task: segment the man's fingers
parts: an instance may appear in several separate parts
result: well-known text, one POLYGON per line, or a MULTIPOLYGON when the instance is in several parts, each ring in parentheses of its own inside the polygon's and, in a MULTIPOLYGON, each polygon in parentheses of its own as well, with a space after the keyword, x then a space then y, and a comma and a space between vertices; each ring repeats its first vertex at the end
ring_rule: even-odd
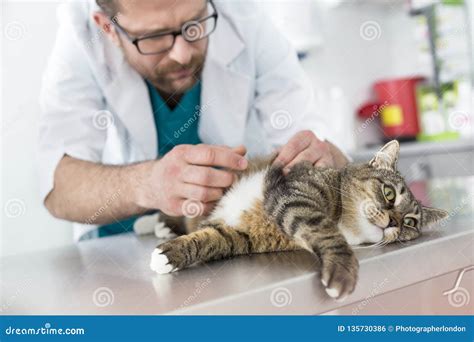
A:
POLYGON ((234 178, 234 174, 230 172, 216 169, 211 167, 205 166, 201 166, 189 164, 183 168, 181 175, 181 181, 192 184, 211 187, 226 188, 233 184, 234 178))
POLYGON ((282 148, 274 162, 274 164, 280 164, 287 165, 294 159, 304 150, 309 146, 314 139, 317 139, 311 131, 303 131, 298 133, 290 139, 288 143, 282 147, 282 148))
POLYGON ((320 154, 314 163, 315 166, 320 167, 333 167, 334 165, 334 160, 332 156, 331 151, 327 142, 316 143, 316 147, 320 154))
POLYGON ((184 198, 204 203, 214 202, 219 200, 223 194, 223 189, 219 188, 206 187, 192 184, 182 183, 178 191, 178 195, 184 198))
POLYGON ((239 145, 235 147, 230 147, 226 145, 212 145, 225 149, 229 149, 243 156, 247 153, 247 150, 245 146, 243 145, 239 145))
POLYGON ((314 164, 317 167, 331 167, 335 166, 334 160, 331 154, 326 154, 316 161, 314 164))
POLYGON ((235 151, 233 152, 240 154, 238 155, 244 156, 247 152, 247 150, 245 146, 244 145, 240 145, 231 149, 233 150, 231 151, 235 151))
POLYGON ((206 145, 203 144, 190 147, 185 151, 185 161, 191 164, 207 166, 216 166, 236 170, 244 170, 248 164, 247 160, 241 155, 231 149, 218 146, 206 145))
POLYGON ((334 167, 334 161, 331 153, 328 146, 325 142, 313 141, 310 146, 293 159, 290 163, 286 165, 284 169, 284 173, 287 174, 294 165, 300 162, 304 161, 308 161, 318 167, 334 167))
POLYGON ((316 163, 321 156, 318 152, 312 149, 308 148, 295 157, 284 169, 286 174, 294 165, 295 165, 300 162, 304 161, 308 161, 312 164, 316 163))

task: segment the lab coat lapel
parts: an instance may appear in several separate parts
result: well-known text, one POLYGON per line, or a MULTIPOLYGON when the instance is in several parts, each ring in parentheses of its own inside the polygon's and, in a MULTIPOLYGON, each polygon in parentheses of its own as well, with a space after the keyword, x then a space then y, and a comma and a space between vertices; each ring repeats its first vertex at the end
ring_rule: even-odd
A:
POLYGON ((117 47, 98 30, 92 19, 94 12, 101 11, 95 0, 90 0, 81 7, 89 14, 85 16, 78 10, 71 13, 71 21, 78 31, 80 38, 87 43, 87 51, 98 67, 94 71, 98 80, 101 84, 107 104, 112 112, 117 116, 128 132, 130 141, 126 141, 127 146, 133 143, 134 149, 141 152, 137 159, 152 159, 157 157, 157 134, 147 87, 143 79, 127 62, 121 50, 117 47), (82 22, 88 17, 87 23, 82 22), (103 44, 93 44, 99 41, 103 44))
POLYGON ((123 56, 116 56, 117 62, 112 69, 110 77, 111 81, 106 84, 105 91, 107 100, 112 109, 118 116, 128 131, 132 140, 136 142, 146 159, 152 159, 157 157, 157 135, 148 89, 142 77, 128 64, 123 56))
POLYGON ((251 84, 250 77, 230 69, 231 63, 246 47, 225 16, 220 16, 216 30, 210 37, 206 60, 202 75, 201 112, 199 127, 199 136, 204 143, 217 144, 224 144, 233 146, 243 143, 251 84))

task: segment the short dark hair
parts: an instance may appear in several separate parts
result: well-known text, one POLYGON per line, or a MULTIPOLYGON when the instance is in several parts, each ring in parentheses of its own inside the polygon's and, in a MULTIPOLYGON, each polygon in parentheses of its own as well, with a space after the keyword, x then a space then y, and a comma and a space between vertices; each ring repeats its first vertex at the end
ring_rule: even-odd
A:
POLYGON ((97 5, 98 5, 105 14, 110 17, 114 17, 117 14, 119 5, 117 0, 96 0, 97 5))

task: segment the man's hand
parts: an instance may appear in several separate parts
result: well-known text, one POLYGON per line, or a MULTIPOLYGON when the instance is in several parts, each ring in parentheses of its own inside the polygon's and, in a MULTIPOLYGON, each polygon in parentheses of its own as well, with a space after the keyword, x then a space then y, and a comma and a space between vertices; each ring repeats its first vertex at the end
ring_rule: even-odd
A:
POLYGON ((308 161, 316 166, 323 167, 332 167, 339 168, 344 166, 348 161, 341 151, 337 149, 334 145, 329 142, 319 140, 313 132, 308 130, 299 132, 290 139, 288 143, 281 148, 277 157, 273 163, 279 163, 284 165, 284 172, 288 173, 292 166, 302 161, 308 161))
MULTIPOLYGON (((63 156, 55 171, 54 180, 54 187, 45 200, 45 205, 53 216, 66 220, 91 224, 108 224, 131 216, 143 214, 150 210, 160 210, 169 215, 178 216, 186 215, 191 216, 208 213, 223 194, 224 190, 232 184, 235 176, 232 171, 246 169, 248 163, 244 156, 246 151, 244 147, 231 148, 221 146, 199 145, 181 145, 176 147, 161 159, 121 166, 113 165, 105 165, 77 159, 67 155, 63 156)), ((309 131, 297 133, 282 149, 277 159, 288 168, 302 160, 309 160, 315 164, 341 167, 347 163, 347 159, 335 146, 328 142, 322 142, 309 131)))
POLYGON ((141 207, 160 210, 169 215, 176 216, 187 216, 208 213, 222 196, 225 189, 233 183, 235 177, 231 170, 245 170, 248 164, 247 160, 243 157, 247 150, 242 146, 233 149, 226 147, 200 144, 202 145, 180 145, 174 148, 158 161, 151 162, 150 167, 145 177, 138 181, 137 192, 137 204, 141 207), (214 168, 219 167, 224 169, 214 168))

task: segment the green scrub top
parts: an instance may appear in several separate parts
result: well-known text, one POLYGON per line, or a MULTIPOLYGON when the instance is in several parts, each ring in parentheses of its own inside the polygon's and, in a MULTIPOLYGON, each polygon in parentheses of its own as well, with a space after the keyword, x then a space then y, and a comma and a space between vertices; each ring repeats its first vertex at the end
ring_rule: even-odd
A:
MULTIPOLYGON (((147 85, 154 117, 155 125, 158 138, 158 146, 157 157, 162 157, 174 147, 181 144, 199 144, 201 141, 198 135, 198 128, 200 113, 201 82, 199 81, 190 89, 184 93, 180 100, 172 110, 153 85, 146 81, 147 85)), ((98 237, 103 237, 133 231, 133 225, 138 217, 130 217, 130 218, 111 224, 105 225, 98 228, 98 237)))

